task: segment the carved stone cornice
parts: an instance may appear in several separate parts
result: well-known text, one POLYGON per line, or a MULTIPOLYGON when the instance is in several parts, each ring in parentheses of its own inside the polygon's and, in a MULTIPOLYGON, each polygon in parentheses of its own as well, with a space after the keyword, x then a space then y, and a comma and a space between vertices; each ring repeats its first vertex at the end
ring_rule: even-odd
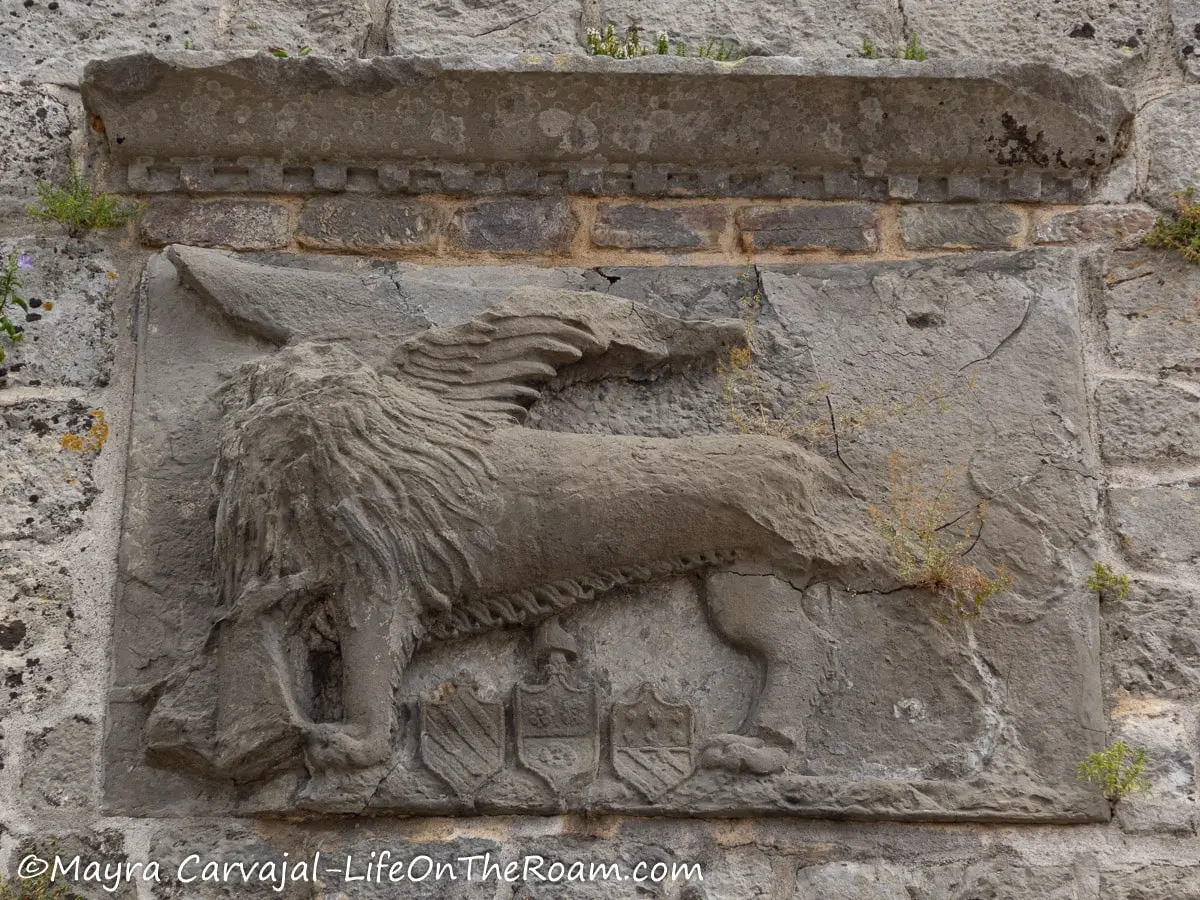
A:
POLYGON ((203 51, 160 55, 142 54, 90 63, 81 88, 86 106, 102 122, 112 184, 134 191, 307 193, 350 190, 442 194, 569 193, 600 195, 805 197, 811 199, 992 199, 1080 201, 1121 150, 1133 110, 1130 92, 1045 65, 979 61, 750 58, 733 64, 662 56, 623 61, 574 55, 438 59, 394 57, 363 59, 236 57, 203 51))

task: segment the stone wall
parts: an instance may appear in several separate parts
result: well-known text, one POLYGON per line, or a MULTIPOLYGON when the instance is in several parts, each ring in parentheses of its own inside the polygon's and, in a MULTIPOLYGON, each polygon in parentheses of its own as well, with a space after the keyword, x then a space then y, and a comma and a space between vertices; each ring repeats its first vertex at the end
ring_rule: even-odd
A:
MULTIPOLYGON (((182 859, 190 853, 227 860, 354 854, 359 860, 387 847, 401 859, 426 854, 439 860, 474 854, 608 862, 675 860, 703 864, 703 884, 553 886, 538 882, 407 885, 399 896, 527 898, 555 897, 772 898, 1066 898, 1115 900, 1200 898, 1195 762, 1200 748, 1200 505, 1200 269, 1175 254, 1139 245, 1157 215, 1173 210, 1172 192, 1200 182, 1200 6, 1190 0, 901 2, 632 4, 607 0, 560 0, 533 8, 516 2, 324 2, 299 5, 263 0, 174 0, 153 4, 108 0, 5 0, 0 23, 0 250, 28 253, 24 295, 50 301, 10 357, 0 391, 0 630, 0 850, 11 872, 31 848, 114 862, 182 859), (615 285, 626 273, 662 266, 661 294, 704 295, 709 265, 761 275, 772 268, 956 257, 970 271, 982 250, 1016 254, 1053 245, 1070 250, 1083 339, 1087 421, 1061 421, 1062 430, 1089 436, 1100 457, 1088 480, 1098 514, 1079 558, 1107 560, 1133 580, 1130 596, 1101 601, 1099 642, 1108 738, 1146 747, 1153 788, 1119 803, 1110 822, 1089 825, 941 824, 771 818, 686 820, 597 815, 413 819, 135 818, 106 810, 101 747, 106 738, 114 601, 133 387, 139 285, 150 255, 172 242, 226 249, 359 256, 330 266, 394 265, 419 282, 433 266, 474 267, 461 284, 615 285), (252 165, 162 168, 121 159, 112 125, 86 113, 79 89, 85 61, 145 50, 255 51, 311 45, 313 56, 581 54, 583 30, 610 21, 660 29, 693 43, 717 34, 755 54, 834 60, 855 56, 865 38, 890 51, 916 32, 931 61, 1039 61, 1127 89, 1136 113, 1101 170, 1056 180, 1001 164, 992 172, 873 173, 848 190, 843 172, 755 172, 747 179, 670 182, 664 168, 630 166, 618 175, 565 164, 551 174, 510 169, 303 163, 251 184, 252 165), (22 215, 39 178, 62 179, 70 160, 148 206, 140 222, 71 239, 22 215)), ((122 885, 117 897, 268 896, 269 887, 179 885, 122 885)), ((394 889, 329 878, 319 885, 291 885, 284 897, 396 896, 394 889)), ((941 127, 935 100, 928 100, 930 141, 941 127)))

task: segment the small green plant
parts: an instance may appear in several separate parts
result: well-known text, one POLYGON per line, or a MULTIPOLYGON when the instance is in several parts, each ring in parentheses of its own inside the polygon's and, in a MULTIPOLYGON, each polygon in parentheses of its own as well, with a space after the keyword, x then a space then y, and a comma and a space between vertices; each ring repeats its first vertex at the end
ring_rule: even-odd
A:
POLYGON ((1192 263, 1200 263, 1200 201, 1195 200, 1195 187, 1188 187, 1185 191, 1174 192, 1178 207, 1178 216, 1173 222, 1169 222, 1162 217, 1158 218, 1152 230, 1142 240, 1145 245, 1159 249, 1177 249, 1185 259, 1192 263))
POLYGON ((877 47, 867 39, 863 39, 862 46, 860 53, 860 57, 868 59, 880 59, 880 54, 877 47))
POLYGON ((1110 566, 1100 561, 1095 561, 1092 570, 1085 583, 1088 589, 1097 593, 1104 597, 1112 597, 1119 601, 1127 598, 1131 589, 1131 582, 1127 574, 1117 572, 1110 566))
POLYGON ((1106 798, 1112 803, 1116 803, 1128 794, 1148 790, 1152 784, 1145 773, 1146 764, 1144 748, 1132 748, 1119 740, 1106 749, 1090 754, 1076 766, 1076 775, 1079 780, 1100 785, 1106 798))
POLYGON ((913 61, 924 61, 928 59, 928 54, 924 49, 920 47, 917 33, 913 32, 910 36, 901 55, 901 59, 913 61))
MULTIPOLYGON (((288 58, 292 55, 285 48, 274 46, 268 48, 268 52, 272 55, 279 58, 288 58)), ((311 47, 306 45, 300 45, 295 52, 295 57, 303 57, 311 54, 311 47)))
MULTIPOLYGON (((14 250, 8 257, 0 274, 0 330, 13 345, 24 340, 24 327, 13 322, 11 318, 11 307, 19 308, 28 315, 30 311, 30 302, 21 297, 18 292, 22 285, 19 275, 20 270, 32 268, 31 257, 14 250)), ((7 358, 7 351, 0 345, 0 367, 7 358)), ((7 370, 0 368, 0 377, 7 374, 7 370)))
POLYGON ((66 885, 54 883, 50 876, 46 874, 38 877, 20 880, 15 888, 6 881, 0 880, 0 900, 75 900, 79 896, 72 892, 66 885))
POLYGON ((189 39, 184 39, 183 44, 183 49, 187 51, 195 51, 200 49, 196 43, 189 39))
POLYGON ((914 479, 910 464, 896 450, 889 455, 890 499, 886 507, 870 506, 870 513, 880 534, 888 545, 897 564, 897 575, 903 584, 928 590, 947 603, 953 613, 971 619, 981 614, 989 600, 1012 587, 1011 577, 1001 568, 990 576, 963 559, 976 545, 984 523, 987 501, 979 501, 967 512, 954 516, 956 500, 950 487, 956 471, 948 467, 933 490, 914 479))
MULTIPOLYGON (((672 52, 672 44, 667 31, 658 31, 653 46, 642 45, 640 29, 635 25, 629 27, 623 40, 617 38, 616 25, 609 23, 604 29, 590 28, 586 31, 586 45, 589 55, 610 57, 616 59, 629 59, 652 55, 674 55, 678 57, 688 57, 688 49, 685 43, 676 42, 672 52)), ((744 57, 734 42, 711 37, 706 44, 698 44, 693 52, 697 58, 706 58, 718 61, 733 61, 744 57)))
POLYGON ((80 237, 89 229, 121 227, 142 212, 144 206, 139 204, 131 205, 116 196, 96 192, 72 161, 69 167, 67 185, 58 185, 39 179, 37 183, 38 203, 27 207, 26 212, 34 219, 60 223, 70 237, 80 237))

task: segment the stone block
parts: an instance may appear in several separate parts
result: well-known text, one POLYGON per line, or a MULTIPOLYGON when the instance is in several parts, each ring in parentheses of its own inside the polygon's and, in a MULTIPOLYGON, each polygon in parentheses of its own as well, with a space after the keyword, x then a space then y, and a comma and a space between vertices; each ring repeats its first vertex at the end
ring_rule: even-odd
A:
POLYGON ((1103 243, 1122 249, 1135 249, 1154 224, 1158 216, 1153 210, 1139 206, 1088 206, 1073 211, 1051 214, 1040 218, 1035 227, 1035 244, 1074 243, 1103 243))
POLYGON ((1101 301, 1110 350, 1121 367, 1157 376, 1168 376, 1200 381, 1200 313, 1196 298, 1200 296, 1200 267, 1190 264, 1176 252, 1143 250, 1136 252, 1116 252, 1105 275, 1101 301))
POLYGON ((1193 138, 1193 123, 1200 121, 1200 86, 1189 85, 1148 104, 1137 118, 1137 138, 1140 151, 1147 160, 1145 195, 1146 201, 1163 212, 1176 213, 1177 201, 1173 194, 1200 185, 1200 145, 1193 138))
POLYGON ((290 240, 290 217, 288 208, 275 202, 231 199, 201 200, 170 196, 153 196, 140 220, 142 241, 154 247, 175 243, 206 247, 220 247, 239 250, 265 250, 286 246, 290 240))
POLYGON ((169 0, 151 5, 139 0, 94 0, 85 4, 60 0, 55 3, 40 1, 32 3, 14 2, 6 4, 0 23, 0 80, 78 85, 84 65, 91 60, 147 51, 179 51, 187 39, 205 50, 215 50, 218 10, 217 0, 169 0))
POLYGON ((25 328, 25 338, 15 345, 2 338, 7 354, 5 384, 10 387, 66 386, 75 387, 105 386, 112 373, 114 342, 113 304, 120 284, 117 257, 111 252, 82 241, 58 237, 41 237, 25 241, 0 241, 0 259, 15 251, 30 256, 30 268, 19 270, 20 293, 32 306, 29 314, 16 311, 15 322, 25 328))
POLYGON ((1200 593, 1184 584, 1156 582, 1134 578, 1128 597, 1104 606, 1102 619, 1109 662, 1115 684, 1133 694, 1182 699, 1193 697, 1200 688, 1200 593))
POLYGON ((1117 83, 1132 84, 1168 51, 1168 21, 1159 4, 1145 0, 1120 0, 1097 7, 1086 0, 1066 0, 1048 6, 1039 0, 1018 0, 1001 6, 986 0, 906 0, 904 7, 905 29, 916 33, 931 59, 1009 57, 1051 62, 1067 71, 1094 73, 1117 83))
POLYGON ((303 208, 298 225, 297 238, 301 245, 326 249, 339 249, 356 251, 431 248, 437 241, 437 211, 431 204, 416 200, 369 197, 335 197, 309 200, 303 208))
MULTIPOLYGON (((70 124, 67 107, 63 102, 37 90, 13 84, 0 84, 0 145, 6 149, 0 159, 0 217, 23 215, 25 206, 36 200, 36 183, 38 179, 59 182, 65 179, 70 151, 70 124)), ((0 37, 0 59, 4 59, 3 43, 0 37)), ((6 24, 0 17, 0 35, 6 24)))
POLYGON ((1100 383, 1096 395, 1100 442, 1104 459, 1116 463, 1148 463, 1172 461, 1189 461, 1200 459, 1200 395, 1171 385, 1156 382, 1125 380, 1108 380, 1100 383))
POLYGON ((460 209, 455 217, 452 228, 455 242, 463 250, 504 254, 525 253, 566 253, 572 243, 578 226, 578 219, 565 199, 530 200, 526 198, 480 202, 460 209))
POLYGON ((1155 697, 1118 697, 1111 714, 1111 741, 1123 741, 1128 747, 1145 749, 1145 775, 1149 783, 1148 789, 1129 795, 1152 802, 1173 803, 1195 803, 1196 712, 1189 701, 1177 702, 1155 697))
POLYGON ((1023 217, 1008 207, 996 204, 967 204, 961 205, 932 204, 928 205, 907 205, 900 208, 900 227, 905 246, 916 249, 968 248, 990 250, 1012 249, 1017 246, 1024 223, 1023 217))
POLYGON ((1182 481, 1173 483, 1141 487, 1120 487, 1110 489, 1108 496, 1114 525, 1120 539, 1123 552, 1139 566, 1168 570, 1177 564, 1194 565, 1200 562, 1200 546, 1194 538, 1200 531, 1200 482, 1182 481))
POLYGON ((736 216, 737 225, 741 229, 743 246, 748 251, 761 252, 775 250, 792 251, 822 249, 845 251, 864 251, 877 249, 878 243, 876 207, 864 204, 831 204, 795 206, 751 206, 739 210, 736 216))
POLYGON ((1181 64, 1193 78, 1200 75, 1200 0, 1170 0, 1170 17, 1174 30, 1175 49, 1181 64))
POLYGON ((309 46, 313 56, 354 57, 384 53, 384 25, 382 14, 373 15, 373 4, 348 0, 314 0, 300 4, 283 0, 254 0, 250 2, 222 4, 219 31, 209 49, 258 52, 275 46, 295 56, 302 46, 309 46))
POLYGON ((7 719, 17 712, 38 713, 58 700, 72 687, 72 660, 77 656, 73 644, 77 637, 70 581, 63 572, 60 560, 38 556, 34 552, 0 550, 0 671, 4 699, 0 701, 0 718, 7 719))
POLYGON ((883 862, 863 862, 843 861, 801 867, 797 872, 793 897, 797 900, 858 900, 869 897, 881 900, 909 900, 910 896, 906 884, 908 880, 902 870, 883 862))
POLYGON ((1137 792, 1124 798, 1116 805, 1116 818, 1119 826, 1124 833, 1132 835, 1170 835, 1188 837, 1195 835, 1196 817, 1195 803, 1190 798, 1167 800, 1149 798, 1137 792))
POLYGON ((91 476, 94 460, 109 435, 101 411, 91 411, 78 401, 27 400, 0 406, 0 517, 0 541, 28 538, 49 542, 76 531, 82 526, 84 513, 99 492, 91 476))
POLYGON ((389 5, 388 46, 391 53, 422 55, 438 57, 459 54, 546 52, 556 54, 583 53, 583 0, 554 0, 533 10, 521 0, 505 0, 484 4, 463 0, 417 0, 389 5))
POLYGON ((27 733, 24 746, 21 786, 26 801, 35 811, 68 810, 87 810, 95 808, 95 760, 99 746, 99 728, 89 717, 75 715, 50 727, 27 733))
POLYGON ((595 246, 628 249, 657 250, 687 250, 712 249, 716 247, 726 226, 727 214, 724 207, 716 204, 662 208, 651 207, 640 204, 604 204, 599 208, 592 232, 592 242, 595 246))

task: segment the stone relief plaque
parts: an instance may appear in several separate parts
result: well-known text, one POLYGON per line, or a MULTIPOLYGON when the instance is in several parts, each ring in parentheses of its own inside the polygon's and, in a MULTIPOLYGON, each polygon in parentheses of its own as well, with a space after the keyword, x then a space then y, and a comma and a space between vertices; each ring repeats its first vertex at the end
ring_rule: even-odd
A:
POLYGON ((582 811, 717 816, 775 814, 906 820, 1087 821, 1108 817, 1107 803, 1073 781, 1073 766, 1103 738, 1095 600, 1083 588, 1097 503, 1083 386, 1077 260, 1069 251, 966 255, 908 262, 724 269, 436 269, 329 257, 245 256, 174 246, 149 261, 137 316, 138 363, 104 778, 108 811, 123 814, 476 814, 582 811), (930 589, 906 586, 879 520, 895 497, 897 459, 930 477, 974 535, 965 552, 986 571, 1007 570, 1012 584, 973 619, 950 615, 930 589))

